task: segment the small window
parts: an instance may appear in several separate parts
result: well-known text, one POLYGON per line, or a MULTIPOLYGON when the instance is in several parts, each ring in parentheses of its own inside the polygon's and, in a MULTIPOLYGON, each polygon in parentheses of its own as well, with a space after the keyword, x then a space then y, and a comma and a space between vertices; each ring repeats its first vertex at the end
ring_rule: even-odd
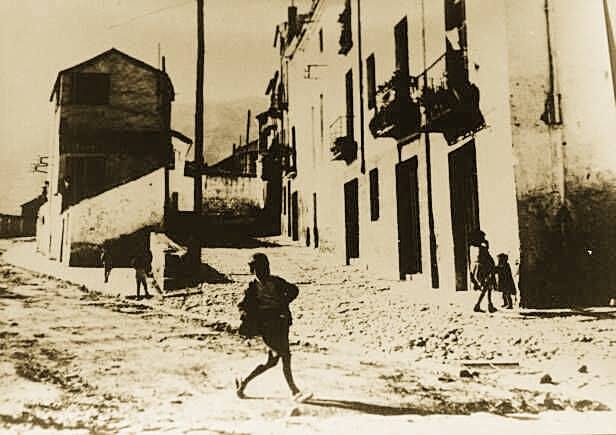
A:
POLYGON ((375 57, 372 53, 366 60, 367 74, 368 109, 376 108, 376 91, 375 68, 375 57))
POLYGON ((378 169, 377 168, 370 170, 369 174, 370 188, 370 197, 371 219, 373 221, 379 220, 379 190, 378 173, 378 169))
POLYGON ((75 104, 94 105, 103 105, 108 104, 109 100, 110 86, 110 75, 102 73, 77 73, 73 75, 73 100, 75 104))
POLYGON ((319 47, 321 54, 324 50, 323 31, 323 29, 322 28, 320 29, 319 30, 319 47))
POLYGON ((405 17, 394 27, 395 45, 395 50, 396 68, 404 78, 409 75, 409 57, 408 34, 408 25, 407 18, 405 17))

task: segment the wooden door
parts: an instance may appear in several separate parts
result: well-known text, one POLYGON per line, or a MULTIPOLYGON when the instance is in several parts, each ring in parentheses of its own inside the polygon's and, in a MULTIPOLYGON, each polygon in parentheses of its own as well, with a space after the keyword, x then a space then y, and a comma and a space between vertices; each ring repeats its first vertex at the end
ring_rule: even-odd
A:
POLYGON ((476 154, 474 141, 470 141, 460 148, 449 154, 449 169, 450 199, 454 252, 454 256, 456 283, 456 290, 463 291, 468 289, 469 245, 469 240, 472 230, 480 228, 477 181, 476 154))
POLYGON ((345 233, 346 255, 346 261, 348 265, 351 258, 359 258, 359 216, 358 193, 358 179, 354 179, 344 184, 345 212, 345 233))
POLYGON ((418 161, 416 156, 396 165, 396 189, 397 199, 398 233, 399 266, 400 278, 404 280, 407 274, 412 274, 421 273, 421 250, 418 183, 417 171, 418 161))

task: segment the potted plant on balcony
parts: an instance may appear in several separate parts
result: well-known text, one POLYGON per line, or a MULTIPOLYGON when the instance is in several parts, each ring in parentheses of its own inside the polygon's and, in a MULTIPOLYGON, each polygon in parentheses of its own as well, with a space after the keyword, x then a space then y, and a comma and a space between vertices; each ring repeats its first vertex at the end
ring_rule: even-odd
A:
POLYGON ((449 143, 454 143, 459 138, 475 132, 485 126, 485 121, 479 109, 479 88, 475 85, 467 81, 459 85, 454 86, 443 83, 436 86, 424 87, 420 102, 425 106, 428 131, 443 133, 449 143))
POLYGON ((369 127, 374 137, 392 137, 398 139, 411 134, 418 130, 420 117, 419 106, 411 96, 411 88, 416 88, 416 77, 405 76, 398 70, 396 70, 390 80, 377 87, 377 108, 374 116, 369 123, 369 127))
POLYGON ((344 160, 348 164, 355 160, 357 156, 357 142, 351 137, 347 135, 335 137, 334 143, 330 150, 333 155, 333 160, 344 160))

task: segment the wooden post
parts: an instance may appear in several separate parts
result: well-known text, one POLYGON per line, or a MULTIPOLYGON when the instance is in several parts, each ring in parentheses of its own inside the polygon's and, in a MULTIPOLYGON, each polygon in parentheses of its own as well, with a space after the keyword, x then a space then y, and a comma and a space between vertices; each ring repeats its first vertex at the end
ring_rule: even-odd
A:
POLYGON ((204 118, 204 74, 205 52, 204 21, 204 0, 197 0, 197 66, 196 89, 195 124, 195 163, 194 186, 194 221, 192 229, 191 239, 188 247, 190 251, 190 257, 196 264, 200 264, 201 246, 199 234, 199 224, 202 213, 203 188, 202 183, 202 174, 204 166, 204 149, 203 140, 204 118))

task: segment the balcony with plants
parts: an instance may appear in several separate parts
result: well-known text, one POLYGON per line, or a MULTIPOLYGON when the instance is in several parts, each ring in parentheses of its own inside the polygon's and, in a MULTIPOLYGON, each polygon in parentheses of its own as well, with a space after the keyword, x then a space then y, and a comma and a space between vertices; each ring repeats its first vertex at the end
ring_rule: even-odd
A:
POLYGON ((332 155, 332 160, 341 160, 349 164, 354 161, 357 157, 358 144, 354 139, 353 135, 348 132, 352 130, 351 124, 353 120, 352 118, 345 116, 340 116, 329 127, 331 147, 329 148, 332 155))
POLYGON ((463 53, 459 52, 445 54, 430 67, 434 68, 438 63, 446 62, 445 72, 432 74, 431 69, 425 70, 426 77, 425 84, 422 89, 420 100, 425 109, 425 124, 424 129, 429 132, 437 132, 442 133, 449 144, 455 143, 464 137, 471 135, 485 127, 485 121, 479 106, 479 88, 469 81, 464 59, 462 59, 463 53))
POLYGON ((412 95, 416 90, 416 79, 407 75, 405 78, 399 71, 395 71, 392 78, 377 88, 376 97, 376 106, 374 116, 369 122, 369 127, 372 134, 375 138, 380 138, 389 137, 399 140, 418 132, 420 128, 420 112, 419 105, 412 95))

